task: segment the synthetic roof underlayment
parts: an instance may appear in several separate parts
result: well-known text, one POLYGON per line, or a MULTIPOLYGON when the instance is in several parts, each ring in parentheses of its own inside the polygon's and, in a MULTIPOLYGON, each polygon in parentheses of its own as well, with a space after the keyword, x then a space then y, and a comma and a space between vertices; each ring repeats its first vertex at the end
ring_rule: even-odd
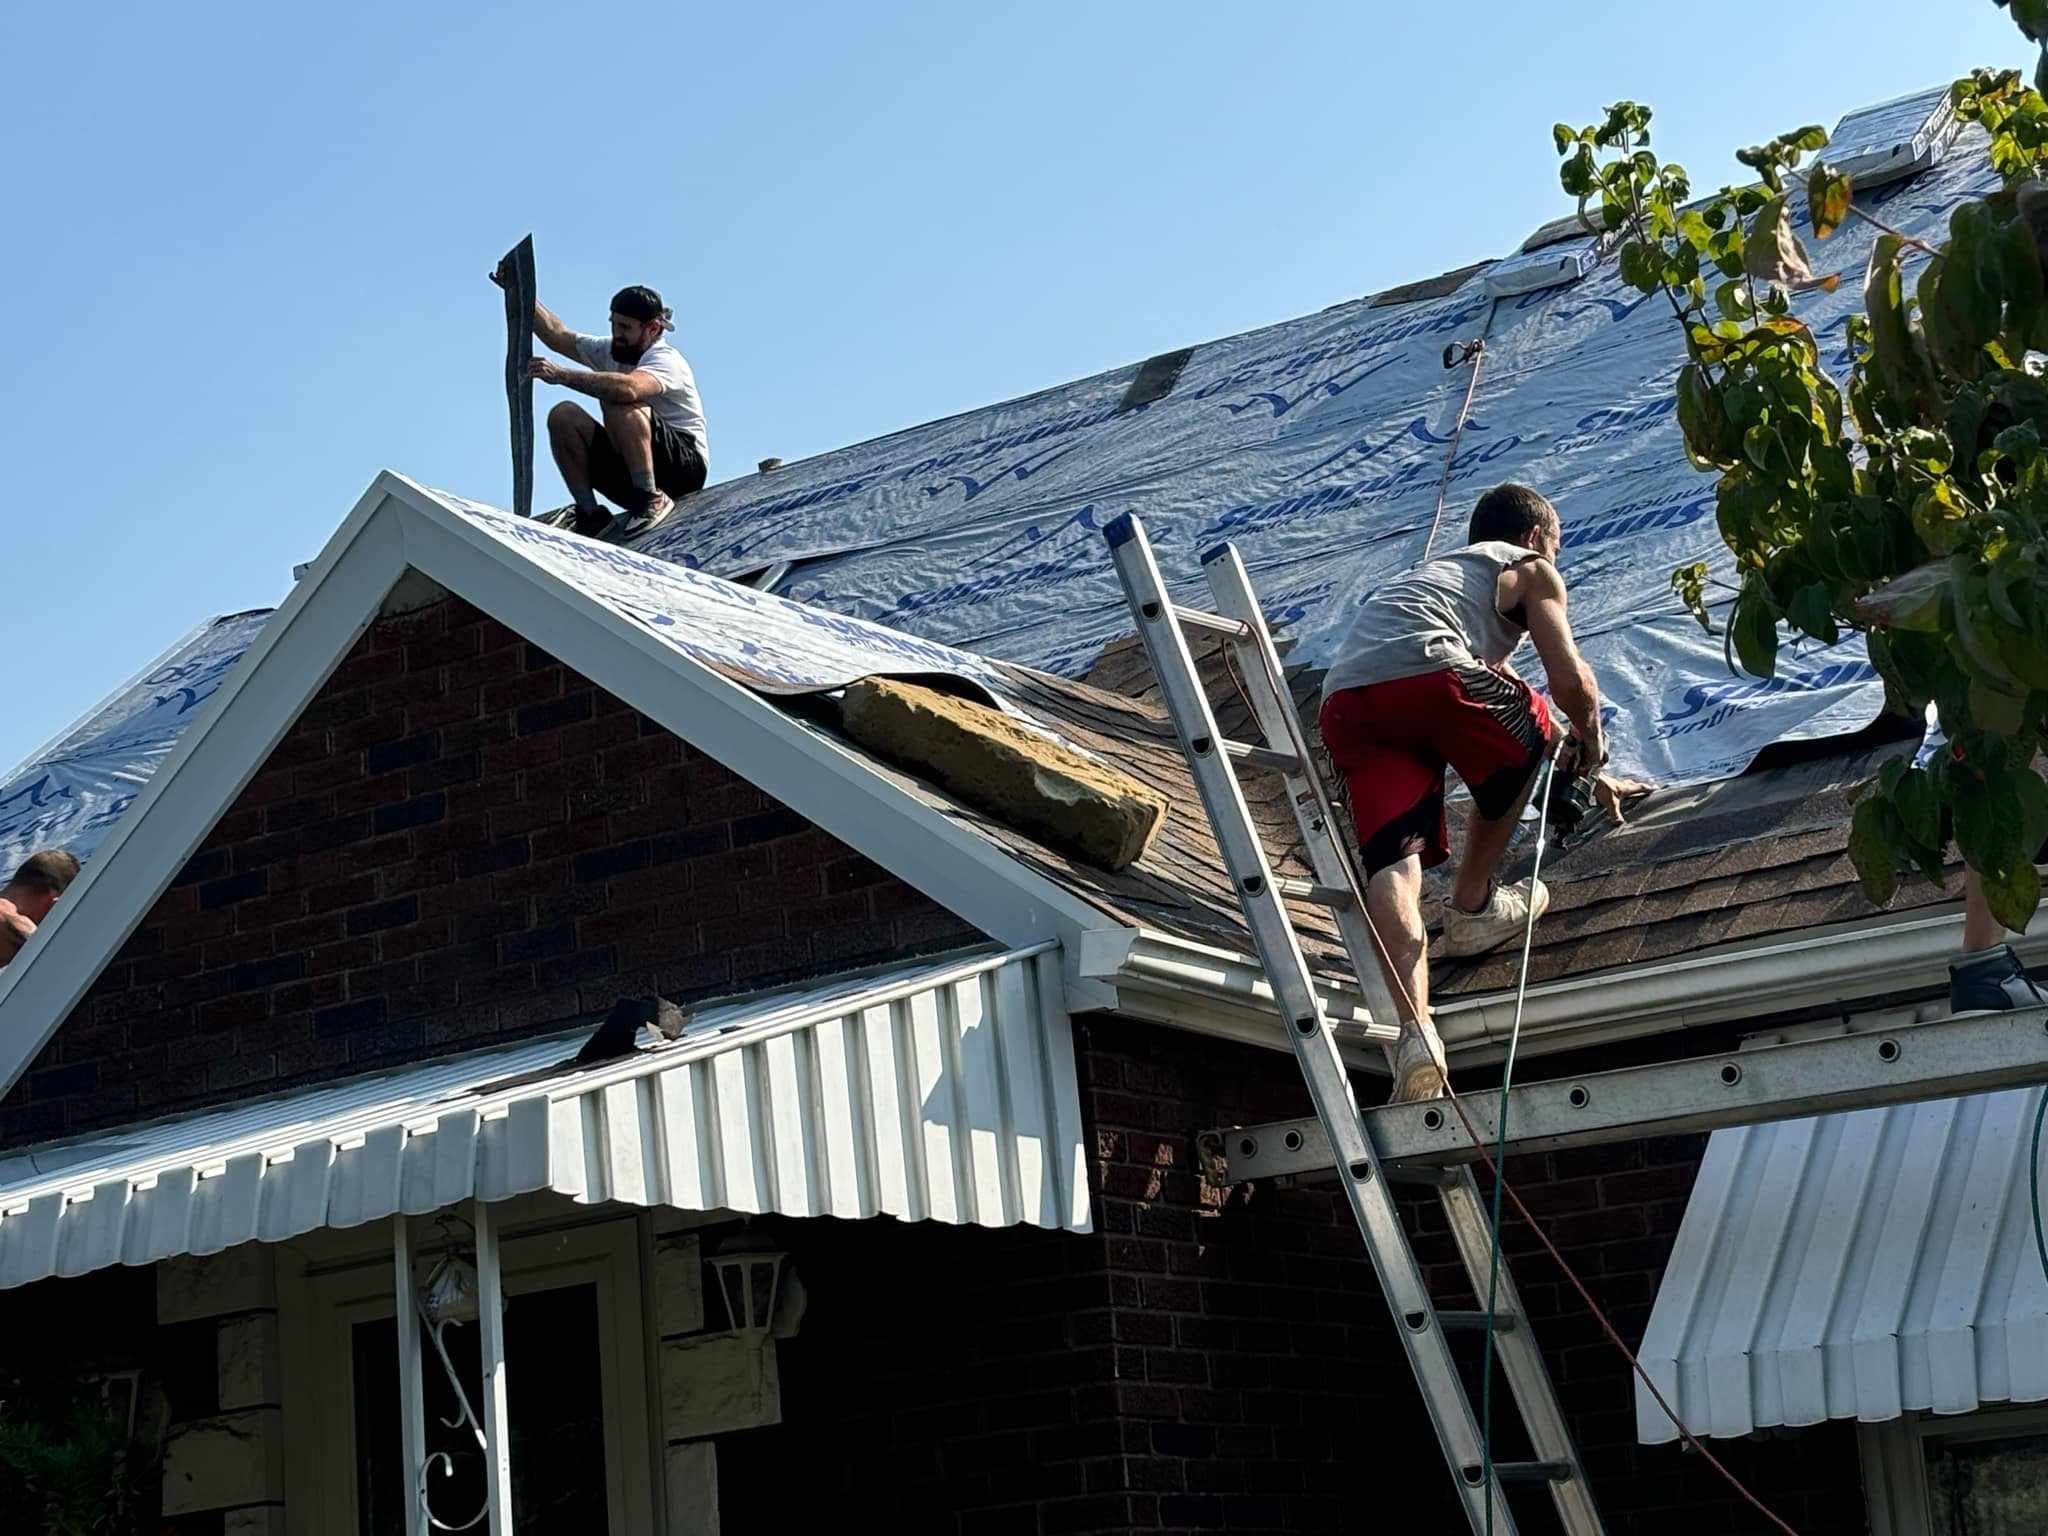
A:
POLYGON ((1078 1088, 1056 954, 1034 950, 916 964, 704 1008, 672 1042, 645 1031, 637 1049, 611 1060, 577 1066, 582 1036, 547 1038, 170 1120, 0 1160, 0 1288, 306 1233, 549 1189, 576 1200, 691 1209, 1091 1230, 1078 1088))
MULTIPOLYGON (((1770 683, 1729 676, 1719 639, 1704 636, 1668 593, 1668 572, 1693 558, 1731 574, 1713 517, 1711 485, 1683 456, 1670 384, 1682 350, 1668 306, 1623 286, 1611 255, 1593 261, 1584 239, 1474 268, 1445 295, 1394 305, 1361 298, 1304 318, 1192 348, 1179 372, 1136 365, 708 488, 640 545, 640 554, 732 578, 774 571, 771 589, 806 604, 984 655, 1078 677, 1129 621, 1098 530, 1120 511, 1140 513, 1168 570, 1199 603, 1198 552, 1223 539, 1238 543, 1294 662, 1325 665, 1360 598, 1423 554, 1468 373, 1442 367, 1444 345, 1483 336, 1487 354, 1452 466, 1436 548, 1455 546, 1476 491, 1510 477, 1535 483, 1562 507, 1576 627, 1603 683, 1618 766, 1672 786, 1736 774, 1770 741, 1826 737, 1862 726, 1877 714, 1882 694, 1858 640, 1790 650, 1770 683), (1499 297, 1536 258, 1561 281, 1499 297)), ((1939 236, 1952 206, 1996 183, 1972 143, 1945 133, 1940 91, 1853 113, 1836 128, 1838 151, 1871 167, 1858 204, 1912 234, 1939 236)), ((151 737, 107 741, 108 752, 42 754, 0 788, 0 863, 44 839, 89 849, 186 719, 150 706, 151 737)), ((1860 283, 1795 301, 1840 370, 1860 283)), ((1821 270, 1861 273, 1873 231, 1857 220, 1812 251, 1821 270)))
MULTIPOLYGON (((2031 1130, 2044 1088, 2028 1088, 1717 1131, 1704 1158, 1639 1354, 1647 1370, 1691 1429, 1720 1437, 1841 1418, 1883 1423, 1910 1409, 1956 1415, 1994 1404, 2048 1399, 2048 1285, 2038 1260, 2030 1215, 2028 1165, 2031 1130)), ((1647 1444, 1677 1439, 1676 1428, 1637 1384, 1637 1436, 1647 1444)))

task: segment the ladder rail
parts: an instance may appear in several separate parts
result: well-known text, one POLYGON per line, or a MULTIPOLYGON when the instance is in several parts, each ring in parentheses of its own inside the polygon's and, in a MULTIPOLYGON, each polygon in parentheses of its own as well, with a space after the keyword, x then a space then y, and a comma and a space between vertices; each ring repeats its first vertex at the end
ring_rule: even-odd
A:
POLYGON ((1105 529, 1113 559, 1202 800, 1228 867, 1269 983, 1287 1021, 1290 1044, 1338 1159, 1338 1175, 1366 1246, 1469 1520, 1479 1531, 1488 1499, 1499 1513, 1495 1528, 1509 1536, 1516 1529, 1498 1470, 1490 1481, 1483 1475, 1480 1429, 1458 1377, 1456 1363, 1400 1221, 1398 1207, 1365 1131, 1349 1079, 1227 752, 1217 750, 1220 733, 1142 527, 1127 514, 1105 529))
MULTIPOLYGON (((1333 807, 1317 773, 1274 646, 1241 556, 1232 544, 1207 551, 1201 558, 1221 618, 1244 625, 1244 634, 1228 643, 1248 665, 1240 673, 1244 692, 1269 746, 1285 742, 1301 766, 1287 781, 1301 836, 1323 885, 1353 892, 1350 906, 1333 906, 1333 917, 1375 1021, 1397 1022, 1400 1018, 1377 964, 1377 947, 1352 860, 1341 842, 1333 807)), ((1513 1327, 1495 1332, 1492 1343, 1539 1461, 1571 1466, 1574 1476, 1550 1482, 1553 1501, 1568 1532, 1602 1530, 1584 1468, 1508 1265, 1499 1266, 1496 1314, 1513 1320, 1513 1327)), ((1465 1168, 1438 1191, 1466 1276, 1483 1300, 1491 1273, 1491 1220, 1471 1169, 1465 1168)))
MULTIPOLYGON (((1475 1315, 1436 1309, 1400 1219, 1399 1208, 1365 1125, 1285 898, 1303 896, 1329 909, 1376 1024, 1396 1024, 1401 1018, 1378 962, 1379 946, 1364 909, 1364 893, 1290 695, 1276 649, 1239 553, 1225 544, 1201 557, 1218 612, 1202 613, 1173 602, 1140 524, 1127 514, 1105 529, 1115 566, 1278 1007, 1346 1194, 1472 1528, 1481 1530, 1490 1503, 1493 1529, 1510 1536, 1516 1525, 1504 1488, 1543 1481, 1570 1536, 1598 1536, 1603 1530, 1568 1426, 1512 1278, 1503 1266, 1496 1319, 1489 1336, 1532 1442, 1534 1460, 1484 1469, 1483 1435, 1449 1349, 1448 1332, 1472 1328, 1475 1315), (1276 877, 1238 779, 1238 763, 1280 772, 1315 879, 1276 877), (1222 638, 1264 747, 1223 739, 1186 642, 1189 630, 1222 638)), ((1491 1224, 1472 1172, 1465 1169, 1446 1175, 1437 1186, 1462 1267, 1480 1293, 1491 1261, 1491 1224)))

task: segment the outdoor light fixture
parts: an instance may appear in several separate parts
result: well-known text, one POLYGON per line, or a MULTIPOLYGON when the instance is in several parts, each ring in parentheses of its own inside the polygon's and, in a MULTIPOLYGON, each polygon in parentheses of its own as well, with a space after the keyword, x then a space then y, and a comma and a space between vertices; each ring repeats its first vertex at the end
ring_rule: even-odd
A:
POLYGON ((476 1322, 480 1314, 478 1282, 474 1265, 453 1242, 444 1223, 441 1231, 450 1241, 420 1289, 420 1307, 430 1327, 438 1330, 442 1325, 476 1322))
POLYGON ((766 1331, 773 1319, 781 1272, 788 1255, 761 1238, 742 1232, 724 1240, 709 1260, 715 1271, 731 1325, 735 1331, 752 1332, 766 1331))

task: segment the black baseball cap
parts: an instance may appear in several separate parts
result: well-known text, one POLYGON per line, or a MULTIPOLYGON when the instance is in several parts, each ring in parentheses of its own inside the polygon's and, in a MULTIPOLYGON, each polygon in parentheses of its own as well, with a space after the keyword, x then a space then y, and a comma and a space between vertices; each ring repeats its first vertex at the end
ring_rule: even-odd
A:
POLYGON ((644 285, 633 285, 622 289, 611 299, 610 312, 646 324, 658 319, 665 323, 672 323, 672 312, 665 307, 658 292, 644 285))

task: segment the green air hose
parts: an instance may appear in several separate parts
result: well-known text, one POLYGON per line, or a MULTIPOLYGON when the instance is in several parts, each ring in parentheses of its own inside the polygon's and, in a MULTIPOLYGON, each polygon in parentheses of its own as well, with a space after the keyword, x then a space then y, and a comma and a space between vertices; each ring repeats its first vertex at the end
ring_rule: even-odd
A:
MULTIPOLYGON (((1535 916, 1535 898, 1548 829, 1551 782, 1555 775, 1556 757, 1554 753, 1545 760, 1543 782, 1538 792, 1539 820, 1530 880, 1530 909, 1524 937, 1512 1026, 1504 1063, 1498 1110, 1499 1132, 1494 1160, 1489 1249, 1489 1282, 1486 1303, 1485 1358, 1482 1377, 1482 1445, 1486 1536, 1494 1532, 1492 1409, 1492 1389, 1495 1349, 1495 1319, 1501 1263, 1501 1228, 1505 1162, 1509 1131, 1509 1098, 1523 1014, 1535 916)), ((2038 1197, 2036 1203, 2036 1233, 2040 1233, 2038 1197)), ((2048 1268, 2048 1247, 2043 1248, 2044 1268, 2048 1268)), ((2036 1125, 2037 1151, 2040 1126, 2036 1125)))

